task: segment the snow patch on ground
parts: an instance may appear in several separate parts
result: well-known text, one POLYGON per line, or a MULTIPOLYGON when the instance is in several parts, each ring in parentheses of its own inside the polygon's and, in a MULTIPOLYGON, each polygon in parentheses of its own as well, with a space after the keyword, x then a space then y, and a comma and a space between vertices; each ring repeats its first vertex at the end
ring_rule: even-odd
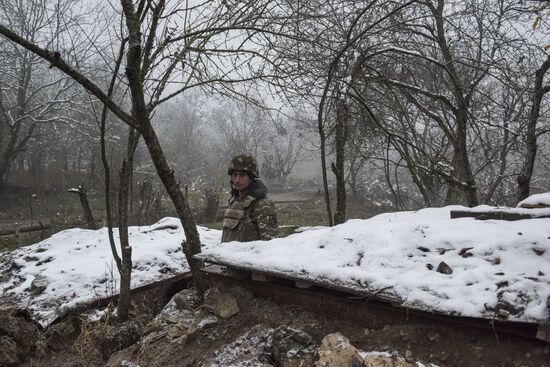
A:
MULTIPOLYGON (((71 229, 60 232, 34 245, 23 247, 12 252, 0 254, 0 292, 2 302, 28 309, 31 313, 32 317, 44 326, 48 325, 67 310, 94 300, 118 294, 119 275, 112 257, 106 227, 98 230, 71 229)), ((132 288, 174 276, 188 271, 188 266, 181 249, 181 244, 185 236, 179 219, 167 217, 152 226, 129 227, 129 240, 132 247, 132 288)), ((220 243, 221 232, 203 227, 197 227, 203 244, 220 243)), ((118 243, 118 232, 115 228, 114 233, 116 243, 118 243)))

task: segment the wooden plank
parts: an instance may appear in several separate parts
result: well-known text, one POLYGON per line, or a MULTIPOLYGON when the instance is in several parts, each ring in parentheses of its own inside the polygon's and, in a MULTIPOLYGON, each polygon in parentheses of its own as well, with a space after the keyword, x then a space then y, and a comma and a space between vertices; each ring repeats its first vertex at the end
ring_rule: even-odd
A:
MULTIPOLYGON (((149 290, 159 287, 164 287, 177 282, 190 279, 192 278, 192 274, 189 270, 189 272, 182 273, 172 277, 153 282, 137 287, 131 289, 130 292, 132 295, 149 290)), ((115 295, 107 297, 95 299, 88 302, 67 310, 62 314, 58 318, 58 319, 67 315, 76 314, 80 313, 87 310, 98 307, 102 307, 106 306, 111 303, 115 303, 118 299, 119 295, 115 293, 115 295)))
POLYGON ((374 298, 394 304, 401 304, 402 300, 392 294, 385 291, 388 289, 383 289, 372 291, 364 287, 353 287, 346 284, 337 283, 327 279, 312 278, 300 273, 292 274, 287 273, 255 268, 251 266, 244 266, 239 264, 235 264, 217 259, 212 259, 202 254, 198 254, 193 257, 209 264, 221 265, 233 269, 269 276, 273 278, 294 281, 296 280, 309 283, 313 286, 317 286, 347 293, 354 296, 358 299, 367 299, 374 298))
POLYGON ((251 278, 253 281, 264 282, 271 282, 275 280, 276 279, 272 277, 261 273, 252 272, 251 274, 251 278))
POLYGON ((550 321, 548 322, 539 324, 537 331, 536 338, 545 342, 550 343, 550 321))
POLYGON ((488 219, 500 220, 513 221, 527 219, 550 218, 550 215, 541 215, 518 213, 502 211, 479 211, 457 210, 451 210, 450 213, 451 219, 468 217, 472 217, 479 220, 490 220, 488 219))
POLYGON ((304 289, 308 289, 312 287, 312 285, 311 283, 299 280, 295 280, 294 283, 297 288, 304 289))

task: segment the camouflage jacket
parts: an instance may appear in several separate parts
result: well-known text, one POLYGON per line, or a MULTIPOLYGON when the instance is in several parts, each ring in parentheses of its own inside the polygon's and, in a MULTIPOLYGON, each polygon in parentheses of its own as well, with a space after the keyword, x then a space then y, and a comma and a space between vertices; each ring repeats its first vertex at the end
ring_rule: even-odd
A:
POLYGON ((222 242, 239 241, 244 242, 256 240, 269 240, 278 236, 278 228, 276 211, 274 203, 267 198, 267 189, 261 181, 257 180, 250 187, 247 191, 247 195, 241 199, 238 197, 238 193, 234 193, 229 201, 229 207, 224 214, 223 225, 222 242))

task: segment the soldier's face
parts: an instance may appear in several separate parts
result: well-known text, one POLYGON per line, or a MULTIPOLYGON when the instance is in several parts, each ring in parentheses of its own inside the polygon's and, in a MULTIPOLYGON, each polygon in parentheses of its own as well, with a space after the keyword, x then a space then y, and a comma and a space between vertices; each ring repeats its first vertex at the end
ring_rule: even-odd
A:
POLYGON ((251 177, 244 171, 233 171, 231 175, 231 179, 233 183, 233 185, 238 191, 242 191, 245 190, 251 185, 252 181, 251 177))

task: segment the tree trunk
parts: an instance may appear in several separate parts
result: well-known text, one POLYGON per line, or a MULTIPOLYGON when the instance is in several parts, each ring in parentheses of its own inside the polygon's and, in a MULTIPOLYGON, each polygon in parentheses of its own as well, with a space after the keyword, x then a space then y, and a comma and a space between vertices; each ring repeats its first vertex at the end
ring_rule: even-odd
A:
POLYGON ((77 189, 70 189, 69 192, 76 193, 78 194, 84 212, 84 216, 87 224, 88 229, 93 229, 93 230, 97 229, 89 203, 87 197, 87 193, 84 187, 84 183, 81 183, 77 189))
POLYGON ((521 170, 517 178, 518 188, 518 202, 528 197, 530 192, 530 186, 537 150, 537 141, 536 130, 538 119, 540 115, 540 108, 544 95, 550 91, 550 85, 543 86, 544 77, 550 66, 550 56, 548 56, 546 60, 536 72, 535 75, 535 83, 533 91, 533 103, 528 117, 527 126, 527 132, 525 140, 527 149, 523 165, 521 170))
POLYGON ((130 302, 131 277, 132 261, 132 249, 129 242, 128 225, 129 189, 133 174, 133 164, 134 154, 139 140, 139 136, 136 130, 130 127, 129 129, 126 159, 123 161, 120 173, 118 201, 118 210, 119 232, 122 261, 122 267, 120 273, 121 278, 120 283, 120 289, 118 305, 118 315, 119 321, 125 321, 128 317, 130 302))
POLYGON ((132 249, 129 243, 128 228, 128 182, 130 174, 132 162, 129 163, 124 159, 120 173, 118 197, 118 222, 120 243, 122 260, 120 272, 120 286, 118 304, 118 320, 122 322, 127 320, 131 301, 130 296, 132 259, 131 257, 132 249))
POLYGON ((192 257, 201 252, 199 236, 193 216, 186 199, 182 193, 174 176, 173 172, 170 168, 150 119, 150 113, 147 109, 141 77, 141 32, 139 19, 134 10, 132 0, 121 0, 128 30, 128 45, 126 75, 128 80, 132 105, 132 122, 139 130, 149 151, 151 159, 164 186, 174 205, 182 224, 187 239, 181 245, 191 270, 197 292, 202 297, 207 288, 206 276, 201 272, 201 261, 192 257))
POLYGON ((344 165, 345 159, 345 148, 347 137, 347 125, 349 113, 349 108, 344 98, 341 98, 337 101, 336 112, 335 142, 336 160, 336 164, 333 164, 331 168, 336 178, 336 208, 334 216, 334 224, 340 224, 345 222, 346 218, 346 199, 345 176, 345 169, 344 165))
POLYGON ((446 200, 446 204, 459 204, 464 203, 470 207, 474 207, 479 205, 477 194, 477 189, 468 156, 466 138, 466 122, 457 121, 457 127, 456 132, 457 138, 453 145, 454 149, 452 163, 452 165, 456 172, 457 177, 453 177, 451 182, 449 184, 449 189, 446 200))
POLYGON ((146 144, 157 173, 173 203, 175 208, 182 223, 186 238, 182 244, 182 248, 192 272, 196 290, 202 296, 207 288, 207 283, 205 275, 200 270, 202 266, 201 261, 193 258, 194 255, 201 252, 199 236, 193 216, 187 201, 179 187, 172 170, 171 170, 165 157, 155 132, 148 119, 146 123, 142 124, 143 128, 141 134, 146 144))
MULTIPOLYGON (((120 274, 122 274, 122 261, 119 255, 118 255, 113 233, 113 223, 111 203, 112 203, 111 180, 111 168, 108 161, 106 150, 106 143, 105 139, 106 131, 106 123, 109 110, 107 105, 103 103, 100 125, 100 145, 101 159, 104 171, 104 197, 107 229, 110 246, 112 254, 120 274)), ((124 54, 124 48, 127 40, 123 40, 121 43, 118 56, 114 66, 113 74, 110 83, 107 95, 109 98, 112 96, 124 54)))

